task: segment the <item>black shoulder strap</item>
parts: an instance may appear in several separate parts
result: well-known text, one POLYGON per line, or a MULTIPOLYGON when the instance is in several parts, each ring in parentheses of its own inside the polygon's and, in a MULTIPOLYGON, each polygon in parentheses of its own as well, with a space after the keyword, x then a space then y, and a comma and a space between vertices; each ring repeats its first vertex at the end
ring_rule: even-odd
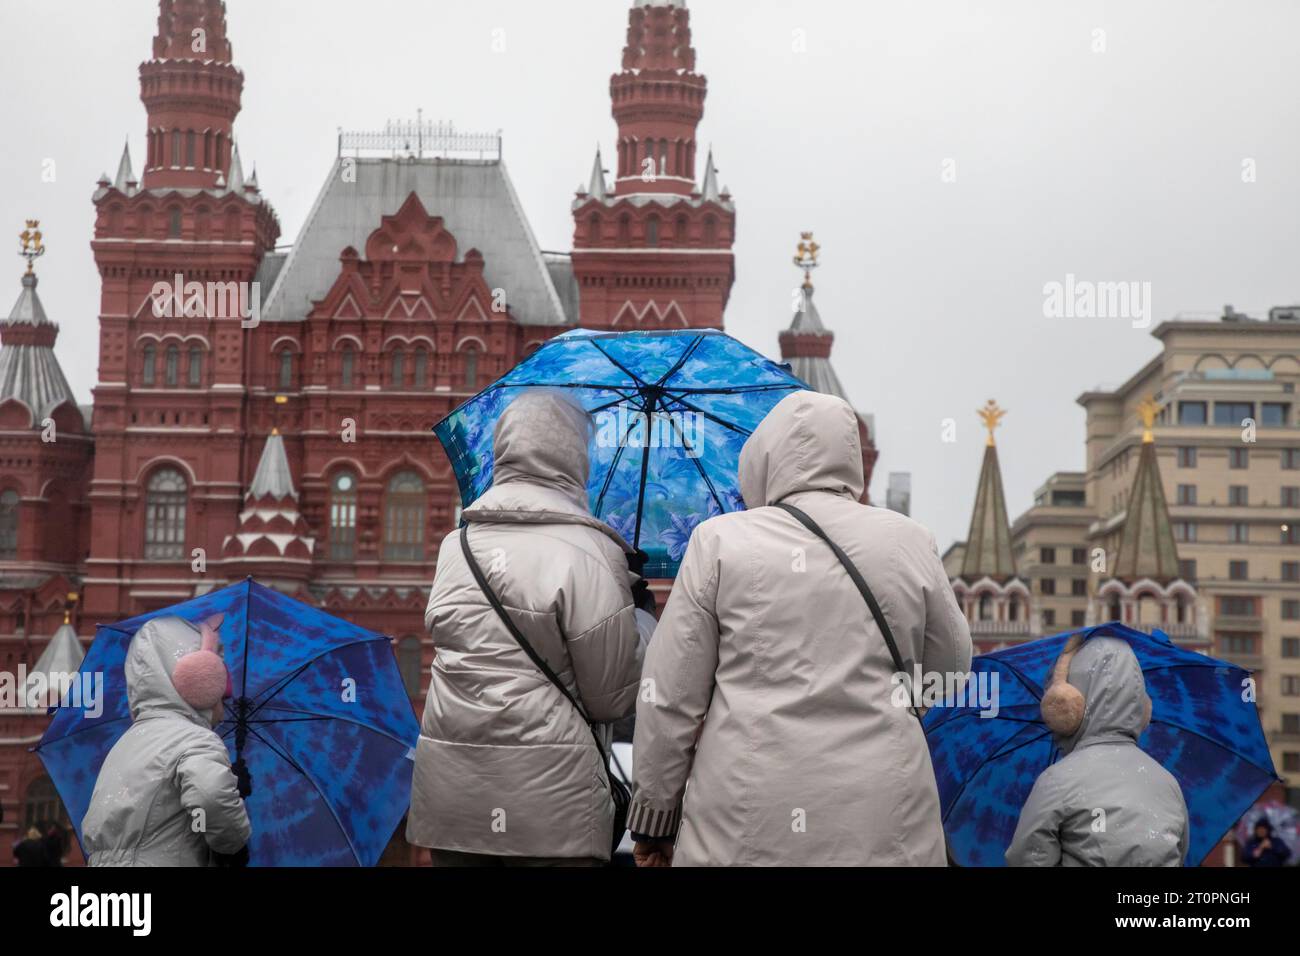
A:
MULTIPOLYGON (((774 506, 788 512, 807 529, 828 545, 855 585, 869 608, 886 644, 896 671, 904 676, 910 696, 912 676, 907 670, 887 620, 867 582, 845 553, 808 514, 788 503, 778 503, 774 506)), ((915 706, 911 710, 919 719, 920 715, 915 706)))
POLYGON ((596 731, 579 701, 574 697, 541 655, 537 653, 510 617, 486 579, 469 546, 467 525, 462 525, 460 536, 461 547, 467 564, 476 582, 513 638, 534 664, 565 697, 589 726, 602 757, 605 758, 605 750, 596 731))

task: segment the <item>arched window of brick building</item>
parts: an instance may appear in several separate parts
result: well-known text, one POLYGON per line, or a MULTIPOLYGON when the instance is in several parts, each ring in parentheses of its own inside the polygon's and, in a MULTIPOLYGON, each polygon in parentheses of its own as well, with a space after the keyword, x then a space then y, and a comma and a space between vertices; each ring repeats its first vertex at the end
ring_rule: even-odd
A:
POLYGON ((704 221, 704 241, 707 243, 712 243, 716 241, 717 237, 717 220, 712 216, 707 216, 704 221))
POLYGON ((186 132, 185 149, 185 166, 193 168, 195 166, 196 144, 196 136, 195 131, 191 130, 186 132))
POLYGON ((601 221, 598 214, 593 214, 589 217, 588 224, 588 234, 587 239, 589 244, 594 245, 598 245, 601 238, 601 221))
POLYGON ((465 359, 465 373, 464 384, 466 389, 477 390, 478 386, 478 368, 479 350, 477 344, 469 343, 464 347, 465 359))
POLYGON ((166 349, 165 356, 165 371, 164 382, 167 387, 177 387, 179 380, 179 358, 180 354, 179 349, 176 345, 171 345, 166 349))
POLYGON ((389 560, 404 561, 422 560, 424 555, 425 486, 420 476, 412 471, 403 471, 393 477, 388 485, 385 507, 384 538, 384 557, 389 560))
POLYGON ((200 387, 202 379, 202 347, 193 343, 189 348, 188 355, 187 382, 190 387, 200 387))
POLYGON ((419 696, 423 672, 422 663, 422 649, 420 637, 407 635, 398 642, 397 652, 398 668, 409 697, 415 698, 419 696))
POLYGON ((187 501, 187 482, 179 470, 168 466, 157 471, 151 476, 147 485, 145 519, 145 558, 150 559, 173 559, 182 557, 184 553, 187 501))
POLYGON ((181 133, 179 130, 173 130, 171 140, 171 153, 169 167, 179 167, 181 163, 182 146, 181 133))
POLYGON ((14 559, 17 555, 20 509, 20 495, 12 489, 7 489, 0 493, 0 559, 14 559))
POLYGON ((340 363, 340 384, 344 387, 351 387, 353 383, 353 376, 355 360, 355 355, 352 346, 345 344, 341 350, 340 363))
POLYGON ((405 378, 405 354, 403 350, 399 348, 393 352, 391 362, 391 383, 394 387, 399 388, 403 387, 405 378))
POLYGON ((417 349, 414 354, 413 387, 418 388, 427 388, 429 384, 428 381, 428 352, 424 349, 417 349))
POLYGON ((621 242, 625 243, 630 241, 631 223, 630 217, 626 212, 620 216, 618 223, 618 237, 621 242))
POLYGON ((182 229, 182 210, 178 207, 171 207, 168 212, 168 238, 180 238, 182 229))
POLYGON ((142 384, 146 386, 152 386, 155 384, 156 366, 156 347, 152 344, 146 344, 142 351, 142 384))
POLYGON ((279 354, 278 388, 282 390, 288 390, 292 387, 293 381, 293 353, 288 347, 284 347, 279 354))
POLYGON ((332 560, 352 560, 355 553, 357 498, 357 481, 354 472, 343 470, 335 474, 330 485, 329 528, 329 555, 332 560))
POLYGON ((646 221, 646 245, 653 248, 658 246, 660 241, 660 220, 658 216, 652 215, 646 221))

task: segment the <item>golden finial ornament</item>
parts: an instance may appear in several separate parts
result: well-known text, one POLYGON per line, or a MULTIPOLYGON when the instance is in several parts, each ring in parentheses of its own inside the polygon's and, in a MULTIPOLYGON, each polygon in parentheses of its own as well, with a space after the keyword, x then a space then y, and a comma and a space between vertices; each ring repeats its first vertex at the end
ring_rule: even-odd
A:
POLYGON ((64 625, 69 624, 70 620, 72 607, 79 599, 79 594, 76 592, 68 592, 66 596, 66 601, 64 615, 64 625))
POLYGON ((1163 403, 1156 401, 1153 395, 1148 394, 1137 407, 1138 414, 1143 424, 1143 436, 1142 440, 1144 444, 1155 442, 1153 429, 1157 416, 1164 407, 1163 403))
POLYGON ((33 275, 33 264, 34 260, 44 254, 45 250, 42 240, 42 233, 39 229, 39 220, 27 219, 24 231, 19 236, 21 244, 19 254, 27 260, 27 275, 33 275))
POLYGON ((1000 425, 1001 419, 1006 415, 1006 410, 999 407, 995 400, 991 399, 981 408, 977 412, 988 432, 986 443, 990 447, 995 445, 994 434, 995 429, 1000 425))
POLYGON ((797 246, 796 255, 793 260, 795 265, 804 270, 804 279, 803 288, 812 289, 811 276, 811 271, 819 266, 818 257, 820 245, 813 240, 813 232, 801 232, 801 240, 797 246))

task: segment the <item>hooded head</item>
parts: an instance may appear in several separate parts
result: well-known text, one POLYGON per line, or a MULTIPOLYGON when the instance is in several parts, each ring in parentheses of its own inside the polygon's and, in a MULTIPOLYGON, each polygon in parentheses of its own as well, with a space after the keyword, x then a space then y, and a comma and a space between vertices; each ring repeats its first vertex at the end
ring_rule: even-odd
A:
POLYGON ((216 630, 220 622, 215 619, 196 626, 178 617, 157 617, 145 623, 132 639, 125 663, 125 672, 130 710, 133 719, 162 714, 174 714, 204 726, 212 726, 218 717, 217 708, 223 697, 229 694, 229 676, 218 650, 216 630))
POLYGON ((771 410, 744 444, 739 461, 739 480, 746 507, 752 509, 774 504, 795 493, 818 490, 857 499, 862 496, 864 481, 857 415, 848 403, 837 397, 810 391, 797 391, 786 397, 771 410))
POLYGON ((497 421, 494 433, 494 487, 519 480, 560 490, 584 511, 588 510, 586 484, 589 472, 588 445, 593 433, 592 419, 584 409, 558 390, 538 389, 525 392, 513 400, 497 421))
POLYGON ((1085 641, 1077 634, 1068 642, 1053 668, 1050 683, 1040 705, 1044 720, 1056 736, 1058 744, 1065 754, 1085 743, 1126 739, 1136 742, 1150 721, 1152 706, 1137 657, 1126 640, 1100 635, 1085 641))

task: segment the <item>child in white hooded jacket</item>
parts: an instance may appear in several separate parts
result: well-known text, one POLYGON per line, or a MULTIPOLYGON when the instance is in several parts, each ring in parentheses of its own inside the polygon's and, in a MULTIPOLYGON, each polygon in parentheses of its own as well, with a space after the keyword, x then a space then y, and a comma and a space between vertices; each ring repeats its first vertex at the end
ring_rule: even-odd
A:
POLYGON ((230 695, 230 677, 219 652, 219 616, 196 626, 178 617, 159 617, 146 622, 132 639, 125 666, 132 725, 113 747, 101 768, 81 830, 90 866, 200 866, 246 862, 251 826, 241 795, 251 790, 247 773, 237 780, 225 745, 212 728, 223 718, 222 699, 230 695))

